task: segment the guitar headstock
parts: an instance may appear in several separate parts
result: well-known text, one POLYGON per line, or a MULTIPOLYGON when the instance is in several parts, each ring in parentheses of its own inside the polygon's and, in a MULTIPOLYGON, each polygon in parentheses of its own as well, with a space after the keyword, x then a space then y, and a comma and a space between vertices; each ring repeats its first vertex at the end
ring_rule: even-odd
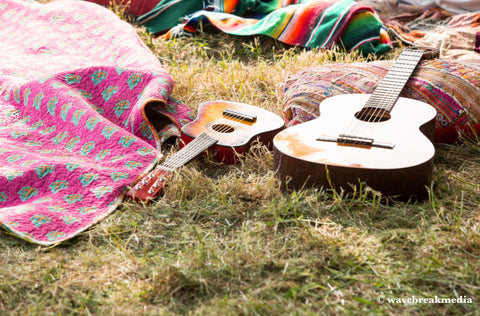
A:
POLYGON ((140 180, 132 187, 127 191, 126 196, 136 201, 148 202, 154 199, 163 189, 172 176, 172 172, 157 167, 152 171, 140 180))

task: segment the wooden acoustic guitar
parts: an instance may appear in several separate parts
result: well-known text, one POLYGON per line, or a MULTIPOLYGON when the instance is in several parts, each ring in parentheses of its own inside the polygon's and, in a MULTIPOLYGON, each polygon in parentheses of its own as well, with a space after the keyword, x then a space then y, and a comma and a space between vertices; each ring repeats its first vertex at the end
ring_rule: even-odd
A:
POLYGON ((247 104, 227 101, 213 101, 199 105, 198 116, 194 121, 183 126, 181 133, 182 148, 131 187, 127 192, 127 196, 133 199, 143 201, 149 201, 162 191, 167 182, 175 171, 206 150, 210 148, 215 160, 229 164, 236 163, 239 154, 245 153, 250 147, 253 141, 256 140, 271 147, 273 138, 284 126, 283 118, 267 110, 247 104))
POLYGON ((423 199, 427 193, 427 187, 431 182, 433 170, 433 159, 435 151, 433 146, 435 109, 426 103, 398 96, 424 54, 424 50, 413 48, 406 48, 401 54, 385 77, 372 94, 354 94, 335 96, 324 100, 320 106, 321 115, 317 119, 287 128, 276 135, 274 139, 274 165, 282 182, 288 186, 295 188, 314 186, 352 191, 353 186, 365 182, 372 188, 381 192, 385 195, 406 199, 413 195, 423 199))

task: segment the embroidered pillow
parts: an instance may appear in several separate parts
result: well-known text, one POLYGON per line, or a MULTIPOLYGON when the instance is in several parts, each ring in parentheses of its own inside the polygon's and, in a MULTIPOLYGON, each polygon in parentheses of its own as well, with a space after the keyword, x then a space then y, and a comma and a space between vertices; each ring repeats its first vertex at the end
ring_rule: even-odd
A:
MULTIPOLYGON (((403 90, 400 96, 426 102, 437 109, 435 142, 451 143, 457 140, 460 132, 472 132, 472 127, 480 132, 480 61, 452 60, 426 60, 421 62, 403 90)), ((283 100, 285 120, 288 126, 298 124, 316 118, 320 113, 320 104, 324 99, 337 95, 355 93, 372 93, 393 64, 393 61, 377 61, 373 62, 325 65, 309 68, 297 74, 290 76, 284 84, 284 95, 283 100)))

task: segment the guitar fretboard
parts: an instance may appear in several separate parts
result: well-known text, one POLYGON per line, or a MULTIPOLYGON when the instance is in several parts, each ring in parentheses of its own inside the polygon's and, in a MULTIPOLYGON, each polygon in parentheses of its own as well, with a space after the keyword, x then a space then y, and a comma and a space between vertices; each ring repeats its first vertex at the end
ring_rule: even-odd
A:
POLYGON ((408 48, 403 50, 401 54, 387 74, 372 94, 364 106, 365 108, 370 107, 383 109, 390 112, 394 106, 405 85, 421 59, 422 59, 423 53, 421 50, 411 49, 408 48))
POLYGON ((158 166, 158 168, 169 171, 173 171, 184 165, 208 148, 213 145, 217 142, 217 140, 208 135, 205 131, 204 133, 194 139, 180 150, 174 154, 168 159, 158 166))

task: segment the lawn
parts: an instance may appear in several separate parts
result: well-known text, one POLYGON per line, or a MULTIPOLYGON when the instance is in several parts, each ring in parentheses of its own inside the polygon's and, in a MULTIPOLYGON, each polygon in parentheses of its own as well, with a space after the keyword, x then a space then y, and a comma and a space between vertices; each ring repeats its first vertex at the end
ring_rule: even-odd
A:
MULTIPOLYGON (((238 165, 223 165, 207 157, 198 158, 180 170, 160 197, 148 205, 127 201, 108 218, 76 237, 55 247, 45 247, 27 243, 0 229, 0 315, 165 315, 178 314, 201 315, 264 315, 373 314, 398 315, 477 314, 480 303, 480 139, 464 139, 460 144, 436 146, 434 179, 427 200, 419 202, 383 201, 378 193, 365 188, 352 197, 314 189, 285 192, 274 174, 272 153, 262 146, 254 146, 238 165), (460 303, 428 303, 423 300, 459 299, 460 303)), ((175 80, 174 96, 195 110, 200 103, 213 100, 231 100, 259 106, 282 115, 281 84, 289 74, 293 74, 308 66, 342 62, 366 61, 364 57, 336 49, 332 51, 304 50, 287 47, 263 38, 240 38, 223 35, 207 35, 165 42, 155 40, 138 27, 138 33, 158 57, 175 80)), ((401 52, 397 49, 382 58, 393 59, 401 52)))

